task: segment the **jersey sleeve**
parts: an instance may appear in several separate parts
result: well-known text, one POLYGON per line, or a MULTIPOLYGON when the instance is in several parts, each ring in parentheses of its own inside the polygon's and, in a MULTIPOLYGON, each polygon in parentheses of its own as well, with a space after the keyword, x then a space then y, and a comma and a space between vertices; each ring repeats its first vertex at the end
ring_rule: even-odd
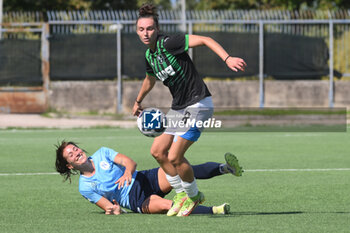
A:
POLYGON ((104 147, 103 147, 99 150, 102 150, 102 152, 105 158, 106 158, 111 162, 113 162, 115 157, 117 156, 118 152, 117 152, 112 149, 104 147))
POLYGON ((79 191, 83 197, 92 203, 96 204, 102 197, 102 196, 95 192, 91 190, 79 190, 79 191))
POLYGON ((164 40, 164 46, 168 52, 174 55, 177 55, 188 51, 189 45, 189 36, 184 34, 177 34, 166 37, 164 40))
POLYGON ((148 61, 146 57, 145 56, 146 71, 147 76, 148 75, 155 76, 155 75, 151 66, 148 61))

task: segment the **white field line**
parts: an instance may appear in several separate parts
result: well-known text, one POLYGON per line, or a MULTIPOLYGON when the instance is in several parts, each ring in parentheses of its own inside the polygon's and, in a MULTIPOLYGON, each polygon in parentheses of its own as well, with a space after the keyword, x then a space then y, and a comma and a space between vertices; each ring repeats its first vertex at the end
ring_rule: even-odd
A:
POLYGON ((59 175, 59 173, 55 172, 46 172, 42 173, 0 173, 0 176, 26 176, 41 175, 59 175))
POLYGON ((333 171, 350 171, 350 168, 333 168, 319 169, 315 168, 317 169, 259 169, 245 170, 245 172, 316 172, 333 171))
MULTIPOLYGON (((319 169, 315 168, 317 169, 248 169, 243 171, 248 172, 316 172, 335 171, 350 171, 350 168, 333 168, 319 169)), ((59 173, 55 172, 46 172, 42 173, 0 173, 0 176, 26 176, 45 175, 59 175, 59 173)))

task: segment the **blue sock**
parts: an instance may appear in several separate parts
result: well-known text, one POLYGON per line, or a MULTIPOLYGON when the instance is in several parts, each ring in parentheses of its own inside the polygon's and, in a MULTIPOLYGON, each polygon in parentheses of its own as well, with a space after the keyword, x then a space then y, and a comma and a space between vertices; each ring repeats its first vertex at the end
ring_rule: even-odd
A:
POLYGON ((212 207, 202 206, 203 205, 198 205, 192 212, 191 214, 213 214, 212 207))
POLYGON ((193 165, 192 167, 194 172, 194 177, 197 179, 208 179, 217 176, 222 175, 219 168, 220 167, 220 163, 211 162, 207 162, 207 163, 197 165, 193 165))

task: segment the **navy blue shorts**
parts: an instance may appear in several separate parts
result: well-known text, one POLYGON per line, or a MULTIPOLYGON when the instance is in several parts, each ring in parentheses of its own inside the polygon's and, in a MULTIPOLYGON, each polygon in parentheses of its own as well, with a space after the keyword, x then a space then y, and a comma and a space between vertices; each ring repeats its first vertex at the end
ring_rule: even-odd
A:
POLYGON ((131 208, 132 211, 142 213, 142 205, 145 200, 152 195, 157 195, 161 197, 163 197, 168 193, 163 193, 160 188, 159 186, 158 179, 158 172, 159 168, 154 168, 154 169, 139 171, 138 172, 133 185, 130 191, 129 196, 129 200, 131 208))

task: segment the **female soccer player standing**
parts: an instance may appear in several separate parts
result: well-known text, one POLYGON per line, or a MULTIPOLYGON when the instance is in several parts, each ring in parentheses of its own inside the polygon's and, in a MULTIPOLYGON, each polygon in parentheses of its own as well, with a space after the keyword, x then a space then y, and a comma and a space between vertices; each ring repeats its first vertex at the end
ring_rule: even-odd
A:
MULTIPOLYGON (((187 53, 189 48, 205 45, 218 55, 228 67, 234 71, 244 71, 246 64, 243 59, 235 57, 231 57, 219 44, 211 38, 202 36, 178 34, 170 36, 160 34, 156 7, 151 4, 144 4, 139 10, 139 15, 136 25, 137 34, 142 42, 149 47, 146 53, 146 76, 136 99, 133 109, 133 114, 138 116, 142 109, 141 102, 153 87, 158 77, 169 89, 173 98, 171 110, 188 118, 203 121, 209 119, 213 113, 213 105, 211 95, 207 87, 204 82, 200 77, 192 61, 187 53)), ((187 150, 200 137, 201 129, 196 127, 191 127, 184 132, 180 129, 175 130, 175 132, 166 132, 155 139, 151 148, 151 153, 165 172, 169 182, 177 194, 174 198, 174 204, 167 214, 169 216, 188 216, 196 206, 204 201, 204 195, 198 189, 191 166, 184 155, 187 150)), ((231 154, 230 158, 236 160, 234 169, 237 176, 241 176, 242 170, 239 166, 237 159, 231 154)))

